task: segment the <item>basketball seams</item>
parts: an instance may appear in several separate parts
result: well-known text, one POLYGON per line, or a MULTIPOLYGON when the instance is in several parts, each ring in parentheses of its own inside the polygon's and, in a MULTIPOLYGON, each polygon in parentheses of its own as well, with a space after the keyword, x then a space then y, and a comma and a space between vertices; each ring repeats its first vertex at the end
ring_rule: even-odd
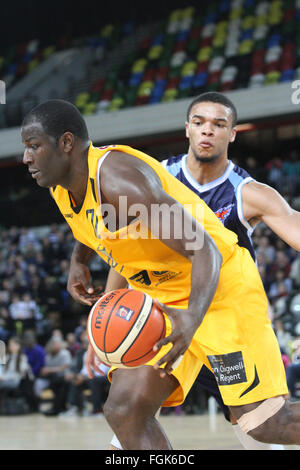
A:
MULTIPOLYGON (((93 334, 93 330, 91 325, 93 316, 93 313, 97 305, 100 300, 101 300, 102 302, 106 295, 110 294, 110 291, 106 294, 97 301, 92 308, 88 319, 88 335, 92 343, 92 344, 94 351, 97 351, 97 355, 101 361, 100 356, 103 354, 108 362, 109 360, 106 353, 105 352, 105 339, 106 335, 105 334, 109 320, 107 321, 103 335, 103 344, 104 350, 100 349, 97 345, 94 338, 93 334)), ((120 299, 128 293, 127 289, 116 301, 109 316, 110 319, 110 317, 116 304, 118 303, 120 299)))
MULTIPOLYGON (((149 341, 153 334, 151 327, 152 311, 154 314, 154 302, 152 298, 149 294, 141 293, 143 298, 139 297, 139 302, 134 298, 127 303, 124 299, 127 294, 131 294, 134 290, 122 289, 118 289, 119 299, 111 299, 114 305, 110 306, 108 301, 107 306, 103 306, 104 311, 108 309, 104 315, 104 321, 101 329, 98 334, 95 334, 93 321, 97 314, 97 310, 98 302, 92 307, 88 319, 87 330, 90 343, 94 351, 100 360, 118 368, 136 368, 147 362, 152 359, 155 355, 152 348, 145 352, 145 344, 142 339, 143 335, 150 338, 146 342, 150 348, 149 341), (120 323, 119 319, 115 318, 116 314, 123 305, 126 309, 126 302, 128 308, 132 309, 132 315, 130 312, 127 321, 131 322, 127 326, 120 323), (107 346, 111 338, 111 345, 115 349, 111 352, 107 352, 107 346), (139 345, 135 351, 129 349, 137 342, 139 345), (124 359, 127 353, 129 361, 124 359), (119 328, 114 325, 121 325, 119 328), (132 359, 135 355, 139 356, 132 359), (138 311, 134 310, 139 307, 138 311), (116 331, 116 336, 113 332, 116 331), (100 347, 97 344, 99 341, 100 347), (132 318, 133 313, 135 317, 132 318)), ((164 337, 166 330, 165 318, 161 327, 161 332, 156 331, 160 322, 157 312, 153 319, 156 330, 155 336, 157 341, 164 337)), ((123 310, 119 317, 126 318, 123 310)), ((101 300, 105 299, 106 295, 104 295, 101 300)))
MULTIPOLYGON (((150 313, 152 312, 153 304, 153 300, 151 303, 151 308, 149 311, 148 317, 147 318, 142 327, 135 338, 134 340, 135 342, 140 335, 144 329, 148 322, 150 317, 150 313)), ((131 347, 131 345, 129 345, 129 346, 125 352, 123 354, 121 358, 122 364, 123 362, 123 358, 129 350, 131 347)), ((126 361, 126 364, 132 362, 133 362, 139 359, 140 358, 136 358, 136 359, 130 361, 126 361)), ((150 349, 149 351, 141 356, 142 357, 146 356, 148 353, 149 355, 150 349)))
POLYGON ((105 354, 104 353, 96 344, 93 335, 93 333, 91 325, 93 317, 93 313, 97 304, 96 302, 95 304, 92 308, 88 318, 88 328, 87 328, 89 340, 92 344, 92 346, 94 350, 100 359, 101 354, 105 354))
POLYGON ((119 301, 126 295, 128 294, 128 290, 126 290, 116 301, 112 308, 111 307, 111 311, 107 319, 106 326, 105 324, 105 329, 103 335, 103 343, 104 349, 103 353, 105 354, 106 359, 110 362, 108 357, 107 354, 110 354, 105 352, 106 348, 106 341, 107 331, 111 317, 114 312, 114 310, 119 301))
MULTIPOLYGON (((148 355, 152 350, 153 349, 151 349, 147 351, 147 352, 140 356, 136 358, 125 362, 125 364, 129 364, 139 360, 148 355)), ((164 320, 160 336, 157 340, 158 342, 162 337, 163 339, 166 329, 165 320, 164 320)), ((137 339, 146 325, 150 317, 150 313, 146 321, 138 334, 135 339, 137 339)), ((122 357, 121 360, 123 360, 123 358, 130 348, 130 346, 125 352, 122 357)), ((150 312, 151 313, 153 306, 153 300, 150 312)))
POLYGON ((128 332, 126 336, 123 340, 119 345, 117 349, 110 353, 105 353, 110 363, 116 365, 122 366, 124 364, 119 362, 114 362, 114 356, 119 355, 120 354, 120 350, 128 345, 127 350, 121 355, 123 356, 130 348, 132 344, 139 335, 141 330, 143 329, 144 325, 147 321, 151 313, 150 304, 152 304, 152 298, 148 294, 144 294, 144 299, 143 304, 138 314, 136 319, 128 332), (137 334, 134 330, 137 322, 141 320, 141 316, 143 315, 145 309, 145 316, 144 323, 140 330, 139 330, 137 334))
MULTIPOLYGON (((126 335, 123 339, 121 343, 119 343, 117 347, 112 351, 106 354, 113 354, 119 350, 117 349, 119 349, 130 334, 135 325, 138 320, 140 315, 144 308, 146 300, 146 294, 143 294, 144 296, 142 304, 138 312, 135 320, 131 327, 128 331, 126 335)), ((106 330, 109 324, 109 321, 113 312, 114 306, 110 315, 108 318, 106 327, 104 335, 105 334, 106 336, 106 330)), ((133 291, 129 291, 124 294, 131 294, 129 293, 133 291)), ((122 297, 118 300, 119 303, 119 301, 122 297)))

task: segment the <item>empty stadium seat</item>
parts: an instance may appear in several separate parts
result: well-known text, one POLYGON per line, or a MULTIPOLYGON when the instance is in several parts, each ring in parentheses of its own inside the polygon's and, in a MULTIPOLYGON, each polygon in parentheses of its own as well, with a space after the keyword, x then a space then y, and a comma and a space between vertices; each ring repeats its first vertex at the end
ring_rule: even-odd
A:
MULTIPOLYGON (((300 77, 300 0, 256 0, 222 0, 200 8, 188 5, 184 8, 176 8, 164 19, 145 35, 137 46, 122 62, 122 66, 106 72, 106 76, 94 80, 89 89, 75 97, 74 102, 86 115, 93 112, 116 111, 125 107, 170 101, 206 90, 219 90, 224 91, 248 87, 259 87, 279 83, 289 82, 300 77)), ((36 39, 16 46, 0 57, 0 71, 10 83, 37 67, 40 62, 68 43, 67 39, 62 37, 55 43, 42 47, 36 39)), ((101 62, 108 47, 117 47, 121 34, 134 34, 134 25, 129 22, 124 24, 122 28, 112 22, 103 26, 98 35, 88 38, 88 43, 95 51, 95 56, 101 62)))

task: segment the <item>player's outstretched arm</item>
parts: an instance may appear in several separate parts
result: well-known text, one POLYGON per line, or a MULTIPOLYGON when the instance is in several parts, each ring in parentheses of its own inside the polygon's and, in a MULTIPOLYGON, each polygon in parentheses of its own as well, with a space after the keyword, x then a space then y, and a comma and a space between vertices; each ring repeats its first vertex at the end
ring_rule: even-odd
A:
MULTIPOLYGON (((161 182, 158 176, 150 166, 135 157, 119 152, 111 152, 110 157, 106 158, 101 167, 100 178, 101 200, 107 204, 112 204, 119 215, 119 196, 127 197, 127 208, 131 207, 138 202, 145 210, 141 210, 140 217, 141 223, 151 230, 152 235, 158 238, 170 248, 185 257, 192 263, 191 284, 191 290, 188 309, 167 309, 166 313, 170 318, 173 327, 171 335, 159 342, 158 346, 169 343, 173 344, 172 349, 159 361, 159 365, 166 363, 165 372, 170 372, 175 361, 185 352, 211 303, 217 288, 222 258, 220 253, 211 237, 184 207, 163 190, 161 182), (158 205, 162 205, 170 210, 170 226, 165 230, 161 218, 155 218, 156 224, 151 223, 151 210, 158 205), (185 226, 180 238, 175 236, 178 232, 178 228, 184 221, 185 226), (193 235, 194 243, 190 242, 193 235)), ((122 214, 122 220, 125 220, 127 225, 136 218, 127 214, 122 214)))
POLYGON ((260 222, 264 223, 285 242, 297 251, 300 251, 300 213, 291 208, 285 199, 273 188, 267 185, 256 182, 251 182, 243 186, 242 192, 243 210, 244 216, 249 223, 253 226, 260 222))

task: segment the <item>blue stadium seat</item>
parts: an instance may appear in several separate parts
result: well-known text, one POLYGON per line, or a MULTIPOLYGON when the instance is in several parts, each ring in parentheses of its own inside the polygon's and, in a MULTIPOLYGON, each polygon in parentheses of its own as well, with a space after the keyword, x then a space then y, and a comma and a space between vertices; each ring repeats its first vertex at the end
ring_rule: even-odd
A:
POLYGON ((207 72, 203 72, 195 75, 193 81, 193 87, 197 88, 205 86, 206 83, 208 78, 208 74, 207 72))

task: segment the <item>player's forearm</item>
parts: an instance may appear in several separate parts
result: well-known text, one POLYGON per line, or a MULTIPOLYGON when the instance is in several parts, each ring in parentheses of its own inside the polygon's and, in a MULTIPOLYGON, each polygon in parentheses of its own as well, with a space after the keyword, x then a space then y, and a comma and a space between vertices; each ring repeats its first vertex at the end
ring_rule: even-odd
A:
POLYGON ((126 279, 120 274, 112 268, 111 267, 108 275, 106 284, 105 289, 105 293, 118 289, 127 288, 128 284, 126 279))
POLYGON ((275 217, 273 216, 266 216, 262 218, 262 221, 279 237, 286 243, 295 250, 300 251, 300 213, 291 209, 287 214, 286 212, 275 217))
POLYGON ((71 262, 84 264, 84 265, 88 266, 90 262, 95 255, 95 251, 83 244, 76 240, 74 246, 71 258, 71 262))
POLYGON ((288 244, 294 249, 298 251, 300 251, 300 214, 297 210, 292 210, 290 215, 289 216, 287 221, 287 225, 285 226, 285 230, 282 237, 284 241, 288 244), (286 227, 288 227, 288 230, 286 230, 286 227))

